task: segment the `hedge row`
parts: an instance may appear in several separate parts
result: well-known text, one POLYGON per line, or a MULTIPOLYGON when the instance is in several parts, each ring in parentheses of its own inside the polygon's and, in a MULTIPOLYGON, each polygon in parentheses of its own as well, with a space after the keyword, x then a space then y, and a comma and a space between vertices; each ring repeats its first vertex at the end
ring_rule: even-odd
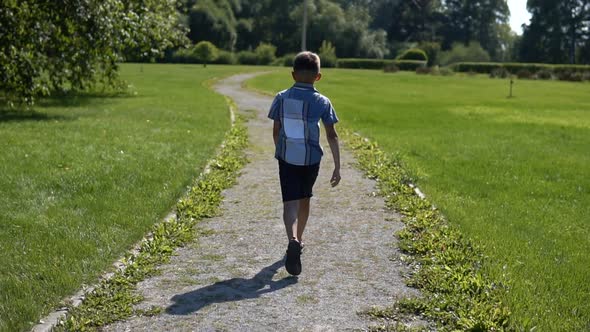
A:
MULTIPOLYGON (((364 69, 375 69, 382 70, 387 67, 396 66, 399 70, 410 71, 414 71, 418 68, 426 67, 428 61, 412 60, 373 59, 349 58, 337 59, 337 67, 341 68, 364 69)), ((245 65, 268 64, 279 66, 292 66, 293 59, 296 54, 288 54, 278 58, 269 63, 260 60, 260 55, 255 52, 249 51, 243 51, 235 53, 223 50, 219 50, 217 58, 209 63, 214 64, 241 64, 245 65)), ((181 49, 169 54, 161 61, 167 63, 183 63, 200 64, 202 63, 193 52, 189 50, 181 49)))
MULTIPOLYGON (((187 49, 181 49, 167 55, 161 62, 168 63, 179 63, 198 64, 202 64, 202 62, 194 53, 187 49)), ((212 64, 237 64, 237 58, 236 54, 226 51, 220 50, 216 59, 210 62, 212 64)))
POLYGON ((561 64, 557 65, 533 63, 493 63, 483 62, 479 63, 473 62, 463 62, 451 65, 452 69, 457 72, 472 72, 486 74, 490 74, 496 70, 500 70, 504 69, 513 74, 517 74, 521 71, 527 71, 534 74, 543 71, 550 71, 557 75, 564 73, 570 73, 574 72, 585 73, 590 73, 590 65, 567 65, 561 64))
POLYGON ((426 61, 410 60, 401 60, 379 59, 363 59, 350 58, 346 59, 338 59, 338 64, 336 65, 340 68, 365 69, 383 69, 387 66, 393 65, 397 66, 401 70, 414 71, 418 68, 425 67, 427 63, 426 61))
MULTIPOLYGON (((231 65, 235 64, 250 65, 282 65, 282 57, 280 62, 272 53, 263 49, 257 52, 253 51, 242 51, 235 53, 223 50, 219 50, 217 56, 214 60, 210 61, 209 64, 222 64, 231 65)), ((180 49, 170 54, 164 58, 162 62, 169 63, 178 63, 201 64, 204 62, 191 50, 187 49, 180 49)))

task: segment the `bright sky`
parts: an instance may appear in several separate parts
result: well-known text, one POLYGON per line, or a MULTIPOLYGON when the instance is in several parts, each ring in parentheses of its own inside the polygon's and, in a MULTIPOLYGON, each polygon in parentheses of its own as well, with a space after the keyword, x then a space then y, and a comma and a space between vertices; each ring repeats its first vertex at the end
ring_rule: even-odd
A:
POLYGON ((526 6, 527 0, 507 0, 511 15, 510 21, 510 25, 513 31, 515 31, 518 35, 522 34, 522 29, 521 25, 524 23, 528 24, 531 17, 530 13, 527 11, 526 6))

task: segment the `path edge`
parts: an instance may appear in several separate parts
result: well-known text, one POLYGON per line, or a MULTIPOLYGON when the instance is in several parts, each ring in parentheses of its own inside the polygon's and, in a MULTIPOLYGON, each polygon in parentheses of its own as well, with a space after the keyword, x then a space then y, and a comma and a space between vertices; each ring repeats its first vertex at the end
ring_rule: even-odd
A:
MULTIPOLYGON (((66 306, 53 311, 40 319, 37 324, 30 329, 31 332, 52 332, 68 314, 71 310, 80 306, 84 301, 87 295, 96 289, 99 284, 103 282, 108 281, 118 272, 124 272, 132 260, 128 262, 127 257, 136 258, 140 252, 141 245, 153 238, 153 234, 150 230, 144 237, 133 245, 131 249, 127 251, 118 259, 112 265, 115 271, 103 273, 92 286, 84 286, 73 295, 66 298, 60 302, 66 304, 66 306)), ((191 186, 188 186, 185 191, 181 194, 169 213, 165 217, 153 224, 156 225, 169 222, 178 218, 176 208, 177 204, 187 196, 191 186)), ((231 131, 236 126, 236 119, 237 107, 235 102, 227 96, 221 95, 225 98, 226 104, 230 114, 231 125, 227 132, 231 131)), ((225 138, 216 149, 216 153, 208 160, 202 171, 194 180, 195 181, 204 175, 209 173, 217 155, 225 146, 226 142, 225 138)), ((209 79, 201 84, 218 95, 219 93, 211 87, 227 77, 209 79)))

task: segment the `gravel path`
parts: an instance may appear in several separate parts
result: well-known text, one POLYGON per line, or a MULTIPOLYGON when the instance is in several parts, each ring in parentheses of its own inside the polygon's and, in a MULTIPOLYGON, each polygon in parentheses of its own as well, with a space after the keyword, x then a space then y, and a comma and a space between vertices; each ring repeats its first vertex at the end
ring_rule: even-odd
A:
POLYGON ((333 164, 326 142, 326 152, 315 188, 311 214, 304 238, 306 246, 302 259, 304 272, 297 278, 288 276, 282 264, 287 242, 283 224, 277 161, 273 157, 272 122, 265 117, 272 98, 243 90, 241 83, 257 74, 242 74, 223 80, 214 89, 232 98, 242 112, 255 113, 248 125, 252 146, 247 151, 250 163, 246 165, 236 185, 224 193, 223 215, 200 223, 202 234, 198 241, 178 250, 169 263, 160 267, 162 273, 139 284, 138 292, 146 297, 140 308, 161 307, 163 313, 150 317, 137 317, 105 327, 106 331, 331 331, 366 329, 372 323, 358 313, 375 305, 384 307, 400 296, 415 295, 415 291, 405 286, 400 275, 403 269, 393 233, 402 227, 398 215, 386 210, 382 198, 375 196, 375 183, 353 167, 355 162, 350 152, 342 150, 342 182, 337 188, 330 188, 329 181, 333 164))

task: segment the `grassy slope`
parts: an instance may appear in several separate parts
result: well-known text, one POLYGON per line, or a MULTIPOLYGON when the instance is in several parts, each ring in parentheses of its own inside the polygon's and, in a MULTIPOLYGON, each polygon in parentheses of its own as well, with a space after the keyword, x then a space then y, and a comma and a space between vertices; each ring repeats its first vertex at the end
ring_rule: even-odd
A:
POLYGON ((202 86, 206 79, 245 70, 245 68, 211 66, 204 70, 201 66, 139 65, 122 65, 122 77, 134 86, 137 96, 106 98, 79 97, 75 100, 51 100, 43 102, 33 115, 0 113, 0 192, 0 330, 23 330, 36 322, 41 314, 55 307, 63 297, 74 292, 84 283, 91 283, 133 244, 142 237, 152 224, 167 214, 185 188, 213 154, 230 124, 225 100, 202 86))
MULTIPOLYGON (((331 98, 343 123, 378 141, 383 149, 398 156, 417 179, 419 185, 455 224, 459 225, 465 234, 483 244, 493 263, 489 268, 492 274, 498 276, 506 273, 512 281, 508 302, 517 321, 515 325, 529 327, 538 326, 539 330, 582 330, 590 328, 590 238, 590 111, 590 83, 516 81, 514 99, 507 99, 508 82, 504 80, 491 80, 486 77, 443 77, 419 76, 412 73, 386 74, 374 71, 324 70, 324 80, 318 83, 318 88, 331 98)), ((275 91, 291 85, 287 69, 255 79, 249 84, 267 91, 275 91)))

